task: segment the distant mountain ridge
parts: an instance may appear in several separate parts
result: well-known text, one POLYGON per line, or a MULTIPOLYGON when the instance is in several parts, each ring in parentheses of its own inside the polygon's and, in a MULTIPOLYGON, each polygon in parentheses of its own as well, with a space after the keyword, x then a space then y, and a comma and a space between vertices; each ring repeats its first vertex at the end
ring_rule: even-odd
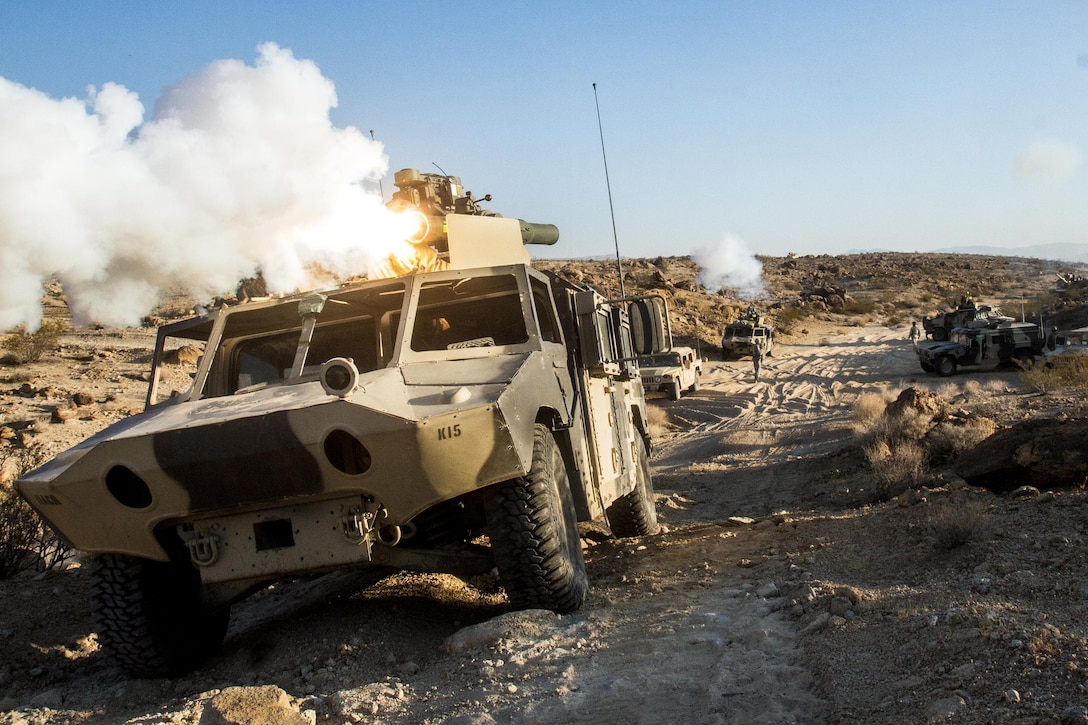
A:
POLYGON ((932 251, 941 253, 1025 257, 1088 264, 1088 244, 1061 243, 1018 247, 969 246, 938 249, 932 251))

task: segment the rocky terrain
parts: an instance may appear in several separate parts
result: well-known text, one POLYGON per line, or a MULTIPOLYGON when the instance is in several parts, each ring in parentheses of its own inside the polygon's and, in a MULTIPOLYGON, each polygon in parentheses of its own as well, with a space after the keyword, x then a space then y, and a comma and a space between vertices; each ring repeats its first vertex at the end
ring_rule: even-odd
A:
MULTIPOLYGON (((624 260, 626 292, 660 290, 669 298, 677 342, 697 346, 708 359, 700 391, 674 402, 655 396, 653 473, 662 534, 642 539, 614 539, 590 526, 583 533, 593 593, 585 608, 572 615, 510 611, 494 580, 403 573, 376 580, 344 573, 274 586, 235 606, 224 652, 204 667, 177 680, 129 680, 100 653, 91 623, 86 564, 78 556, 51 570, 0 581, 0 723, 570 723, 1088 723, 1088 519, 1081 449, 1056 467, 1019 445, 1021 469, 1001 469, 998 491, 965 480, 999 452, 965 468, 961 456, 1031 420, 1075 431, 1088 416, 1085 388, 1040 392, 1014 370, 939 378, 922 372, 906 335, 910 323, 965 295, 1027 317, 1043 306, 1047 325, 1088 325, 1079 289, 1059 288, 1056 275, 1071 268, 1035 260, 943 255, 866 254, 845 256, 763 258, 764 295, 754 302, 773 316, 782 334, 757 383, 747 360, 721 362, 716 349, 721 327, 750 302, 730 290, 708 291, 689 258, 624 260)), ((28 449, 51 455, 142 407, 153 330, 74 328, 38 363, 0 365, 0 457, 11 470, 28 449)), ((541 262, 618 296, 614 261, 541 262)), ((55 288, 46 299, 48 319, 64 319, 63 295, 55 288)), ((157 315, 170 317, 186 308, 175 300, 157 315)))

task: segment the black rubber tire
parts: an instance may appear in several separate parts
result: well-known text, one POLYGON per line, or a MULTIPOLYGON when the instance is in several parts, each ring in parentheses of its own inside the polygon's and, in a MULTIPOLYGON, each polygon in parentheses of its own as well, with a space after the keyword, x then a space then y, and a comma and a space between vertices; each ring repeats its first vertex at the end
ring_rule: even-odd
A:
POLYGON ((721 349, 721 361, 728 361, 731 357, 727 349, 723 346, 721 349))
POLYGON ((956 373, 957 367, 956 359, 949 355, 939 357, 935 364, 935 372, 942 377, 948 377, 956 373))
POLYGON ((92 566, 93 615, 100 645, 130 676, 150 678, 173 677, 190 671, 216 653, 221 647, 229 621, 229 606, 212 611, 201 602, 199 574, 191 565, 168 562, 160 562, 118 554, 103 554, 96 557, 92 566))
POLYGON ((588 580, 574 506, 565 465, 560 451, 550 431, 543 425, 535 424, 532 468, 526 476, 499 484, 488 499, 486 507, 487 529, 500 578, 514 607, 520 609, 542 608, 560 613, 573 612, 581 607, 588 593, 588 580))
POLYGON ((694 379, 691 385, 688 389, 688 391, 693 393, 698 391, 700 387, 700 374, 697 370, 694 375, 694 379))
POLYGON ((668 396, 670 400, 675 401, 680 400, 682 392, 679 380, 674 379, 672 383, 669 384, 668 389, 668 396))
POLYGON ((638 480, 634 490, 614 501, 605 512, 613 534, 618 537, 627 537, 651 535, 658 533, 660 529, 657 519, 656 508, 648 458, 644 442, 637 442, 638 456, 636 463, 636 473, 638 480))
POLYGON ((948 335, 946 329, 942 327, 934 327, 931 332, 932 339, 935 341, 942 342, 948 340, 948 335))
POLYGON ((920 363, 921 367, 925 372, 930 373, 934 372, 935 368, 932 364, 923 362, 924 363, 920 363))

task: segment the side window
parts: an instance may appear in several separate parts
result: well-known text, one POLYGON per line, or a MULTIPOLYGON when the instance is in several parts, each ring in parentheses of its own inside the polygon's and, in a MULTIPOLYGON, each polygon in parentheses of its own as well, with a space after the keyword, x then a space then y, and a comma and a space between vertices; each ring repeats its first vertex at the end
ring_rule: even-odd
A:
POLYGON ((532 297, 536 316, 539 322, 541 336, 544 341, 558 343, 562 342, 559 330, 559 325, 554 315, 548 288, 546 284, 535 278, 531 278, 532 297))

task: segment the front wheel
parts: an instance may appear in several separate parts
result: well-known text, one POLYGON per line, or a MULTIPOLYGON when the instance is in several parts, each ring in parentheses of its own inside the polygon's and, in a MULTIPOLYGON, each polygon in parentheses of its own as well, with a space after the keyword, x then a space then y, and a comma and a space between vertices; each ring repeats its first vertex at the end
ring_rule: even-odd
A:
POLYGON ((645 443, 640 439, 634 443, 636 457, 635 464, 636 486, 631 492, 615 500, 606 511, 606 517, 614 535, 620 537, 642 536, 656 534, 660 528, 658 524, 653 489, 645 443))
POLYGON ((199 573, 187 563, 160 562, 118 554, 102 554, 95 558, 92 571, 93 616, 103 649, 131 676, 153 678, 177 676, 192 670, 220 649, 229 621, 229 607, 210 608, 202 601, 199 573))
POLYGON ((678 401, 681 397, 681 387, 678 379, 674 379, 672 383, 669 384, 668 391, 668 396, 671 401, 678 401))
POLYGON ((924 362, 920 363, 921 367, 925 372, 930 373, 934 372, 935 368, 932 364, 924 362))
POLYGON ((535 424, 532 467, 527 475, 498 485, 486 504, 487 529, 498 571, 512 605, 519 609, 543 608, 560 613, 573 612, 581 607, 588 592, 588 580, 577 523, 577 516, 562 455, 550 431, 543 425, 535 424))
POLYGON ((700 387, 700 375, 699 371, 695 371, 693 382, 689 388, 688 387, 689 392, 697 392, 700 387))
POLYGON ((944 355, 937 360, 935 366, 935 370, 940 377, 948 377, 956 373, 957 364, 954 358, 948 355, 944 355))
POLYGON ((948 337, 947 332, 944 327, 936 327, 932 329, 931 334, 933 340, 941 342, 946 341, 948 337))

